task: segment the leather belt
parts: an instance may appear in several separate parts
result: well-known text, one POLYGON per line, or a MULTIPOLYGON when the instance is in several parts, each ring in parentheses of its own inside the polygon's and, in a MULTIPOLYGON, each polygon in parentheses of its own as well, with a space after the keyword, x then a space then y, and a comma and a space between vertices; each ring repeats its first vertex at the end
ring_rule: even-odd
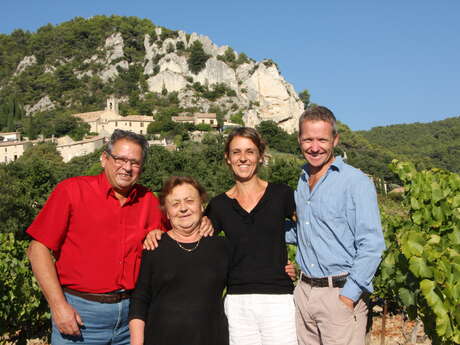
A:
MULTIPOLYGON (((302 272, 301 276, 301 280, 306 283, 312 286, 313 287, 329 287, 329 279, 328 277, 316 278, 305 276, 302 272)), ((340 276, 335 276, 331 277, 332 282, 332 286, 330 287, 335 287, 342 288, 345 284, 347 280, 347 275, 342 275, 340 276)))
POLYGON ((82 292, 65 287, 63 287, 63 291, 76 296, 83 298, 87 300, 92 301, 103 303, 118 303, 122 300, 130 298, 132 290, 116 292, 108 293, 102 293, 100 294, 96 293, 92 293, 82 292))

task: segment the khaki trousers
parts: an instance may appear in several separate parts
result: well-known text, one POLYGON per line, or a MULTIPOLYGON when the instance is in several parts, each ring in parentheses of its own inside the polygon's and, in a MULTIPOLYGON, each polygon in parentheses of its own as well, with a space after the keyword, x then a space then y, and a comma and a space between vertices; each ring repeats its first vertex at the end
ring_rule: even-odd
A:
POLYGON ((328 287, 314 287, 300 280, 297 285, 294 292, 294 300, 296 308, 296 325, 298 341, 299 345, 365 345, 365 339, 368 308, 366 302, 361 298, 358 302, 353 310, 344 304, 339 298, 340 288, 328 287))

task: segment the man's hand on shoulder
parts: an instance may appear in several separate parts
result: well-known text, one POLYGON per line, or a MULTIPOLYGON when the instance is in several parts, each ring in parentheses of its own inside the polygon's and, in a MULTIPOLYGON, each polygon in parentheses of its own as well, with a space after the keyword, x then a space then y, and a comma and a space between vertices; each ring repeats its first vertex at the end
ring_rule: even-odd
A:
POLYGON ((158 242, 161 238, 164 232, 164 231, 156 229, 149 232, 146 237, 143 244, 143 249, 150 250, 154 250, 159 247, 158 246, 158 242))
POLYGON ((80 335, 80 327, 84 325, 79 314, 69 303, 66 302, 51 309, 52 315, 54 322, 60 333, 68 335, 76 336, 80 335))
POLYGON ((211 222, 208 217, 204 216, 203 215, 201 222, 199 232, 201 236, 205 237, 212 236, 214 232, 214 229, 211 222))

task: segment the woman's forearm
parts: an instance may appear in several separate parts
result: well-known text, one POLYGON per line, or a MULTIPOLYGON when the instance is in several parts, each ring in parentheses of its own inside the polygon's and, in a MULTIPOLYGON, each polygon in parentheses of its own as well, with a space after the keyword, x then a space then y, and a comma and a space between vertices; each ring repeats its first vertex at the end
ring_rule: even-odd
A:
POLYGON ((144 341, 144 331, 145 323, 143 320, 139 319, 132 319, 129 323, 131 345, 143 345, 144 341))

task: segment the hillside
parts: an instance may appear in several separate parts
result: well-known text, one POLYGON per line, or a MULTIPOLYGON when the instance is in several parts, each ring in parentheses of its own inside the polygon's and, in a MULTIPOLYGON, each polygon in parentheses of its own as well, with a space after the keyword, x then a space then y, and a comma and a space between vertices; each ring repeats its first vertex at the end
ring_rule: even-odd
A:
POLYGON ((137 114, 154 115, 167 109, 169 115, 185 114, 196 112, 216 112, 221 118, 242 117, 247 125, 254 126, 264 120, 273 120, 289 133, 295 130, 297 120, 303 109, 303 105, 292 85, 284 80, 275 62, 269 59, 257 62, 227 46, 216 46, 208 37, 181 31, 175 31, 154 25, 150 20, 133 17, 107 16, 97 16, 87 19, 79 17, 56 26, 49 24, 40 28, 34 33, 17 30, 9 35, 0 35, 0 102, 3 106, 0 110, 0 130, 15 130, 25 126, 22 120, 27 116, 45 112, 70 112, 79 113, 102 109, 108 96, 112 94, 121 100, 120 111, 124 114, 137 114))
POLYGON ((402 155, 415 162, 418 167, 423 169, 435 167, 445 169, 460 174, 460 117, 453 117, 444 120, 427 123, 418 123, 394 125, 374 128, 368 131, 360 131, 356 133, 369 141, 373 145, 378 146, 386 150, 402 155))

